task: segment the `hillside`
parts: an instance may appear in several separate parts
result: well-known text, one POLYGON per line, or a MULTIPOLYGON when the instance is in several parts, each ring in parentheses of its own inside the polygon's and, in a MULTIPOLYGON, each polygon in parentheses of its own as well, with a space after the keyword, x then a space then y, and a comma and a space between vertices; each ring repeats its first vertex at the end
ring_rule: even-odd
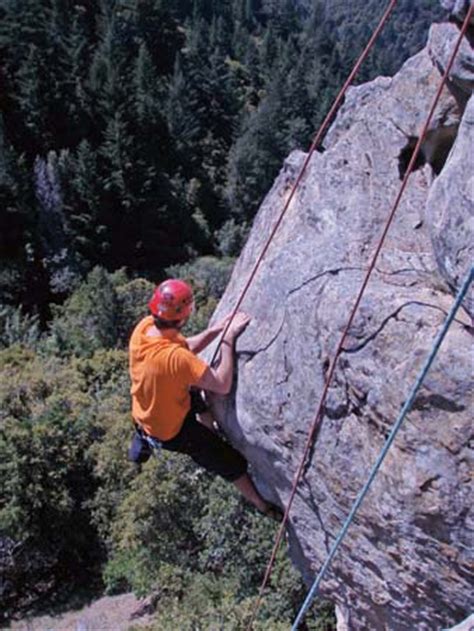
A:
MULTIPOLYGON (((276 529, 237 498, 228 487, 172 454, 135 469, 125 458, 131 431, 126 348, 131 329, 145 311, 154 283, 166 275, 183 276, 194 286, 197 310, 186 332, 191 334, 204 328, 228 286, 222 309, 233 298, 237 275, 244 277, 246 256, 254 255, 274 202, 279 202, 314 132, 381 10, 379 2, 353 2, 344 13, 342 3, 317 3, 311 13, 284 1, 173 2, 164 0, 77 2, 66 0, 6 0, 0 4, 0 318, 0 596, 3 621, 49 610, 52 603, 66 607, 73 594, 89 599, 133 590, 137 596, 152 595, 159 603, 154 630, 218 624, 225 619, 237 629, 248 620, 276 529), (249 235, 249 240, 229 286, 232 269, 249 235)), ((379 108, 372 94, 400 81, 387 77, 425 45, 429 25, 446 13, 435 2, 401 2, 388 29, 357 81, 375 80, 352 91, 318 160, 329 192, 345 177, 337 160, 365 169, 365 152, 389 171, 389 188, 398 183, 401 150, 409 151, 410 141, 390 128, 382 155, 364 143, 378 144, 374 133, 354 137, 353 152, 336 153, 347 141, 345 127, 369 127, 379 114, 359 108, 366 120, 357 121, 358 96, 367 94, 372 108, 379 108)), ((273 272, 286 270, 279 292, 306 269, 309 284, 314 246, 338 267, 345 255, 345 235, 336 253, 316 234, 333 219, 311 216, 319 182, 315 174, 307 193, 315 198, 298 206, 311 225, 300 230, 315 239, 306 251, 290 224, 284 237, 294 260, 275 258, 273 272)), ((287 629, 304 597, 306 586, 283 551, 277 561, 277 579, 262 612, 261 629, 287 629)), ((442 273, 436 270, 432 252, 426 257, 438 307, 458 282, 449 259, 442 273)), ((263 290, 251 307, 262 340, 274 336, 280 305, 262 304, 263 290)), ((309 629, 317 631, 334 626, 334 593, 328 590, 329 603, 316 603, 309 629)), ((251 454, 245 438, 228 433, 249 454, 264 490, 284 499, 272 485, 273 475, 258 469, 259 453, 251 454)), ((279 398, 288 373, 277 374, 281 354, 258 374, 277 379, 279 398)), ((411 197, 425 204, 432 175, 428 167, 415 175, 427 183, 411 197)), ((372 212, 358 216, 360 224, 377 222, 381 206, 373 207, 362 197, 358 201, 372 212)), ((308 579, 308 564, 319 558, 319 550, 311 557, 299 556, 299 567, 308 579)), ((298 560, 299 532, 291 534, 292 556, 298 560)), ((354 237, 371 240, 373 226, 358 234, 355 221, 354 237)), ((325 199, 326 207, 343 208, 340 198, 325 199)), ((436 240, 452 233, 441 220, 436 240)), ((253 422, 267 427, 257 404, 253 422)), ((416 103, 418 85, 415 81, 406 88, 416 103)), ((338 305, 347 289, 343 286, 331 299, 338 305)), ((416 126, 410 118, 406 134, 416 134, 416 126)), ((359 276, 340 275, 351 286, 359 276)), ((437 310, 424 329, 434 328, 437 310)), ((387 185, 372 171, 381 191, 387 185)), ((343 264, 360 268, 362 262, 351 260, 343 264)), ((417 275, 413 287, 425 287, 417 275)), ((288 319, 288 331, 300 329, 288 319)), ((284 443, 285 435, 267 439, 284 443)))

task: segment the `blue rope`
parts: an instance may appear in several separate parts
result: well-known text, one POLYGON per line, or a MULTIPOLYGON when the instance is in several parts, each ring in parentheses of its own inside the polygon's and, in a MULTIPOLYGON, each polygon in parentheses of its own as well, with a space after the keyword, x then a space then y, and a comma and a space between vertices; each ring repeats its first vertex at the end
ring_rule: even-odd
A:
POLYGON ((442 328, 434 342, 433 347, 425 363, 418 376, 409 396, 404 405, 379 456, 372 469, 368 479, 355 502, 319 573, 315 579, 309 592, 293 624, 291 631, 296 631, 317 593, 321 582, 339 546, 343 540, 379 469, 392 444, 394 439, 414 401, 417 393, 433 362, 441 344, 470 285, 474 278, 474 265, 467 275, 460 289, 442 328))

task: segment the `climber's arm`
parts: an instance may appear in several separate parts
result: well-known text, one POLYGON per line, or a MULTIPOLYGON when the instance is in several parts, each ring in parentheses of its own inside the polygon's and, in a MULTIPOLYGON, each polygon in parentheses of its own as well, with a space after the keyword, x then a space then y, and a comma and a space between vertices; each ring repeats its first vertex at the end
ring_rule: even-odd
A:
POLYGON ((217 367, 208 367, 201 378, 196 384, 198 388, 208 391, 223 395, 229 394, 232 386, 233 372, 233 350, 236 337, 243 331, 250 321, 250 317, 241 312, 236 314, 222 342, 220 351, 221 353, 219 363, 217 367))
POLYGON ((189 348, 192 352, 197 354, 209 345, 225 328, 230 318, 230 315, 211 327, 200 333, 190 337, 186 340, 189 348))

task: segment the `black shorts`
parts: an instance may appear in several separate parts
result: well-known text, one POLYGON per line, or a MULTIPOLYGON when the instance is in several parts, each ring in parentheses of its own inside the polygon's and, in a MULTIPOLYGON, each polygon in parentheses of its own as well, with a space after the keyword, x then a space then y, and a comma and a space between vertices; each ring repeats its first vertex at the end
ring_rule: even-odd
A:
POLYGON ((247 461, 239 452, 196 419, 196 412, 202 412, 205 408, 199 408, 193 397, 192 406, 186 417, 179 433, 173 438, 167 441, 161 441, 164 449, 189 455, 196 463, 210 472, 219 475, 229 482, 235 481, 247 472, 247 461))

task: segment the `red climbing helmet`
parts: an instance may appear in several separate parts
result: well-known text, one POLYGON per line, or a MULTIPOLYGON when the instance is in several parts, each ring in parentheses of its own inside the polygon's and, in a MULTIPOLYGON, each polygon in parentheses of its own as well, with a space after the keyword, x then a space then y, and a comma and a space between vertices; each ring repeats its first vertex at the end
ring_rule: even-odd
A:
POLYGON ((178 279, 168 279, 160 284, 156 289, 149 303, 149 307, 152 314, 166 321, 171 321, 184 319, 190 315, 193 309, 194 303, 193 293, 191 287, 183 281, 178 279))

